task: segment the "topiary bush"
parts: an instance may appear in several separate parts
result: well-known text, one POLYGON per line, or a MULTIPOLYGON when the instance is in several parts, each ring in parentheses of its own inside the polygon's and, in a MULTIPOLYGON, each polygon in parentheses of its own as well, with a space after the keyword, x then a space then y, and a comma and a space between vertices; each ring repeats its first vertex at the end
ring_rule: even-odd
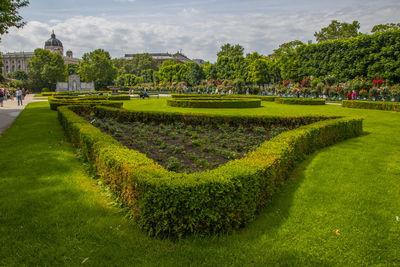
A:
POLYGON ((352 108, 367 109, 387 110, 388 111, 400 111, 400 102, 393 102, 373 101, 367 101, 347 100, 343 100, 342 103, 342 107, 352 108))
POLYGON ((174 107, 195 108, 255 108, 261 106, 261 100, 257 99, 250 99, 228 98, 208 98, 202 97, 204 98, 189 98, 167 99, 167 105, 174 107))
POLYGON ((276 98, 275 101, 275 103, 284 104, 305 105, 324 105, 325 103, 325 99, 317 99, 299 98, 276 98))

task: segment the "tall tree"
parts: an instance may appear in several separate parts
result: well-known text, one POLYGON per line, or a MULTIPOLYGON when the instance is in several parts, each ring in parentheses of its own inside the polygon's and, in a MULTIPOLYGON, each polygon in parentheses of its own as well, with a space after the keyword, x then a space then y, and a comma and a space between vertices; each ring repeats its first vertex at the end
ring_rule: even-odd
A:
POLYGON ((389 30, 400 29, 400 23, 388 23, 386 24, 382 24, 376 25, 372 28, 371 32, 373 33, 378 32, 388 31, 389 30))
POLYGON ((225 56, 225 57, 232 58, 235 56, 243 56, 244 49, 242 46, 238 44, 234 45, 228 43, 222 46, 221 47, 221 52, 220 50, 217 54, 218 58, 225 56))
POLYGON ((30 1, 24 0, 1 0, 0 3, 0 35, 2 35, 8 33, 9 29, 13 27, 20 28, 24 26, 25 22, 22 21, 22 17, 19 14, 19 9, 28 5, 30 1))
POLYGON ((185 63, 186 66, 187 64, 188 69, 186 73, 185 81, 186 81, 189 86, 195 86, 200 84, 201 80, 205 78, 204 72, 202 68, 196 63, 192 62, 185 63))
POLYGON ((146 54, 140 54, 132 55, 134 56, 130 59, 114 59, 112 60, 114 65, 118 68, 119 75, 124 74, 134 74, 137 76, 141 75, 142 71, 150 69, 154 70, 158 70, 158 68, 156 60, 152 58, 149 54, 145 53, 146 54))
POLYGON ((43 49, 36 49, 33 55, 28 63, 28 67, 30 71, 28 75, 28 83, 31 88, 36 91, 40 91, 44 88, 49 88, 54 90, 58 81, 65 81, 66 77, 66 69, 64 64, 64 60, 60 54, 56 53, 51 53, 50 51, 43 49))
POLYGON ((76 73, 78 73, 79 65, 77 64, 69 63, 68 65, 67 63, 67 67, 66 65, 68 75, 78 74, 76 73))
POLYGON ((320 32, 315 32, 314 36, 316 37, 317 42, 318 42, 337 39, 347 39, 359 35, 359 31, 360 25, 358 21, 353 21, 352 23, 348 23, 344 22, 342 23, 336 20, 332 20, 331 24, 326 27, 322 28, 320 32))
POLYGON ((98 49, 89 53, 85 53, 82 58, 79 64, 79 73, 84 81, 89 82, 94 81, 95 88, 102 89, 109 85, 113 84, 114 79, 117 77, 118 72, 117 68, 113 65, 109 52, 105 51, 102 49, 98 49))

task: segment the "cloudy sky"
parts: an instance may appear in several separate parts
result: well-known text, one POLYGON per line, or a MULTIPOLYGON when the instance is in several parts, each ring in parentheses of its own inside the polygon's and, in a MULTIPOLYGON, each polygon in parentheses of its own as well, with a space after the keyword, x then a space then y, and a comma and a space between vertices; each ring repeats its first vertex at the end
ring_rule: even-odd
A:
POLYGON ((229 43, 242 45, 247 53, 256 51, 263 54, 268 55, 282 43, 297 39, 302 41, 315 40, 313 34, 329 24, 334 19, 344 22, 360 21, 362 33, 369 33, 373 25, 400 21, 400 0, 394 0, 274 0, 114 0, 30 0, 31 4, 20 12, 28 24, 23 29, 11 31, 8 35, 2 36, 0 52, 32 51, 36 48, 42 48, 53 30, 64 45, 64 50, 71 49, 76 58, 99 47, 109 51, 113 57, 123 57, 125 53, 158 52, 175 52, 180 48, 188 58, 199 58, 214 62, 221 45, 229 43))

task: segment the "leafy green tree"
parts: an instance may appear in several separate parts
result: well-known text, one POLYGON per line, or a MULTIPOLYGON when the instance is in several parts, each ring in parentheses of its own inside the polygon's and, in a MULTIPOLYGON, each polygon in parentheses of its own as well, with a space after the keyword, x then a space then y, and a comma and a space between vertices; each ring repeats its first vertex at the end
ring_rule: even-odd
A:
POLYGON ((78 74, 79 66, 80 65, 76 64, 69 63, 68 65, 67 63, 67 67, 66 65, 68 75, 78 74))
POLYGON ((331 24, 326 27, 322 28, 320 32, 315 32, 314 36, 316 37, 317 42, 339 39, 347 39, 359 35, 359 31, 360 25, 358 21, 353 21, 352 23, 348 23, 344 22, 343 23, 339 22, 336 20, 332 20, 331 24))
POLYGON ((131 59, 114 59, 112 60, 120 75, 123 74, 135 74, 136 76, 140 76, 142 72, 142 71, 150 69, 154 70, 158 70, 158 68, 156 60, 152 58, 149 54, 145 53, 146 54, 137 54, 133 55, 131 59))
POLYGON ((104 88, 109 85, 112 85, 114 80, 117 76, 118 71, 116 67, 112 64, 111 58, 108 52, 101 49, 97 49, 90 53, 85 53, 82 58, 79 64, 79 70, 78 72, 81 76, 82 80, 89 82, 94 81, 95 87, 99 89, 104 88))
POLYGON ((203 70, 197 63, 191 62, 189 62, 184 64, 188 67, 186 75, 185 80, 189 86, 195 86, 200 84, 201 80, 205 78, 205 75, 203 70))
POLYGON ((221 52, 220 50, 217 54, 218 58, 223 57, 234 58, 232 57, 239 56, 243 56, 244 49, 240 44, 232 45, 228 43, 222 46, 221 47, 221 52))
POLYGON ((4 34, 8 33, 9 29, 13 27, 20 28, 24 26, 25 22, 22 21, 22 17, 19 14, 19 9, 21 8, 29 5, 29 1, 23 0, 1 0, 0 3, 0 35, 4 35, 4 34))
POLYGON ((136 82, 137 76, 133 74, 124 74, 119 76, 118 76, 116 80, 116 85, 123 87, 127 87, 136 85, 137 84, 136 82))
POLYGON ((277 59, 282 55, 291 52, 292 52, 298 47, 305 45, 304 43, 298 40, 294 40, 286 43, 281 44, 277 50, 276 48, 271 56, 272 57, 277 59))
POLYGON ((56 86, 56 82, 61 81, 65 81, 67 72, 64 64, 64 60, 60 54, 56 53, 51 53, 50 51, 42 49, 36 49, 33 55, 28 63, 28 67, 30 71, 28 75, 28 82, 31 89, 35 91, 39 91, 43 88, 49 88, 54 90, 56 86))
POLYGON ((218 75, 218 71, 216 65, 217 64, 211 64, 210 62, 206 62, 203 66, 203 71, 207 80, 211 80, 215 79, 216 80, 218 75))
POLYGON ((265 85, 269 80, 268 78, 269 72, 267 60, 261 58, 256 60, 249 66, 249 79, 251 83, 256 84, 259 86, 265 85))
POLYGON ((371 32, 373 33, 377 32, 381 32, 391 30, 400 29, 400 23, 388 23, 386 24, 382 24, 376 25, 372 28, 371 32))
POLYGON ((164 82, 168 82, 179 81, 179 76, 181 71, 182 64, 180 64, 178 60, 174 59, 170 59, 163 62, 161 66, 159 71, 159 75, 160 81, 164 82))
POLYGON ((154 72, 156 72, 152 69, 146 69, 148 70, 143 70, 142 73, 143 82, 146 83, 152 83, 153 81, 154 72))
POLYGON ((8 73, 7 76, 7 77, 12 78, 18 80, 24 81, 28 79, 28 75, 25 71, 21 70, 17 70, 12 73, 8 73))

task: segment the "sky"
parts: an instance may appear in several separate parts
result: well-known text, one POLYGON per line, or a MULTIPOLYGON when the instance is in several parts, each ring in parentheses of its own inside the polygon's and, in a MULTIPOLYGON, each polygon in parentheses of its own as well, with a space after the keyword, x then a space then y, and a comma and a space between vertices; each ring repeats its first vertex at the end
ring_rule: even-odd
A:
POLYGON ((400 21, 400 0, 263 0, 162 0, 30 0, 30 6, 23 8, 20 12, 27 24, 23 29, 12 29, 10 33, 1 37, 0 52, 32 52, 37 48, 43 48, 46 40, 50 38, 52 29, 63 44, 64 51, 71 50, 78 59, 85 53, 101 48, 109 52, 113 58, 122 58, 125 53, 164 52, 174 53, 180 49, 190 59, 197 58, 215 62, 221 46, 227 43, 239 44, 245 48, 245 53, 257 52, 266 55, 271 54, 280 44, 294 40, 309 41, 315 42, 314 33, 327 26, 333 20, 344 22, 360 21, 361 33, 369 33, 374 25, 400 21))

